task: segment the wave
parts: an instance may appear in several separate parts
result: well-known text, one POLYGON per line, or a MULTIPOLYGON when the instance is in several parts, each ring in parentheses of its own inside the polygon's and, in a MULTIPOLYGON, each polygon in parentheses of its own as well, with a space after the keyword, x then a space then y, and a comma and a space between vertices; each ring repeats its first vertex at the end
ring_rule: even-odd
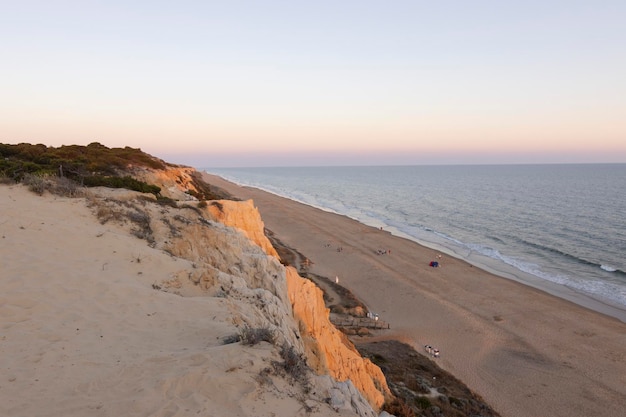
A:
MULTIPOLYGON (((500 261, 518 270, 548 281, 594 296, 613 301, 621 305, 626 305, 626 291, 623 285, 615 282, 600 280, 576 279, 574 277, 563 274, 550 273, 543 271, 539 265, 526 261, 503 255, 498 250, 491 248, 478 245, 471 245, 474 250, 479 253, 490 258, 500 261)), ((626 273, 616 268, 608 266, 609 272, 606 265, 593 264, 603 269, 608 272, 619 274, 619 276, 626 277, 626 273)))
POLYGON ((601 263, 600 268, 603 270, 610 273, 614 273, 620 276, 625 277, 626 277, 626 271, 621 270, 610 265, 606 265, 602 264, 601 263))
POLYGON ((506 242, 498 236, 492 235, 487 234, 486 237, 487 238, 497 243, 502 244, 506 244, 506 242))
POLYGON ((556 255, 565 258, 569 261, 584 265, 589 266, 593 268, 599 268, 607 272, 616 272, 620 274, 626 274, 625 272, 613 266, 600 263, 588 260, 571 254, 549 246, 539 244, 522 239, 516 238, 517 241, 527 246, 537 250, 541 253, 546 253, 556 255))
POLYGON ((432 232, 438 236, 445 237, 450 241, 463 247, 470 251, 497 261, 510 266, 519 271, 526 273, 544 280, 571 288, 593 296, 598 296, 602 298, 616 302, 620 305, 626 305, 626 291, 621 280, 626 277, 626 273, 619 269, 609 265, 600 264, 592 262, 572 256, 555 249, 545 248, 553 253, 559 253, 582 264, 596 268, 600 268, 605 271, 612 274, 617 280, 606 281, 604 280, 587 279, 573 276, 569 273, 547 272, 539 265, 527 260, 505 255, 497 249, 487 246, 479 244, 471 244, 463 243, 442 233, 432 232))
POLYGON ((571 261, 578 262, 586 264, 593 265, 593 262, 588 261, 577 257, 568 253, 562 251, 556 248, 532 242, 518 237, 519 238, 515 238, 518 242, 522 244, 537 250, 541 253, 547 253, 557 255, 566 258, 571 261))

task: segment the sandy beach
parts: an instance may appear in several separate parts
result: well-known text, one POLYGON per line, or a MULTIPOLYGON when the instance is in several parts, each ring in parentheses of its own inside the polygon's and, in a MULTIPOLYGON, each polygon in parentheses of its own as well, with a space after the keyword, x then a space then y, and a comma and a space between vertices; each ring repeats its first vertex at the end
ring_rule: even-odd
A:
POLYGON ((317 209, 252 188, 238 186, 213 175, 204 175, 207 181, 242 199, 253 199, 266 225, 283 243, 296 249, 311 260, 311 272, 328 277, 335 277, 392 326, 386 336, 407 342, 419 350, 427 343, 441 350, 439 365, 459 378, 484 398, 496 411, 508 417, 567 416, 619 416, 626 410, 626 324, 617 319, 513 281, 493 275, 459 260, 445 256, 411 241, 394 236, 385 231, 363 225, 351 219, 317 209), (429 262, 439 260, 440 268, 430 268, 429 262))

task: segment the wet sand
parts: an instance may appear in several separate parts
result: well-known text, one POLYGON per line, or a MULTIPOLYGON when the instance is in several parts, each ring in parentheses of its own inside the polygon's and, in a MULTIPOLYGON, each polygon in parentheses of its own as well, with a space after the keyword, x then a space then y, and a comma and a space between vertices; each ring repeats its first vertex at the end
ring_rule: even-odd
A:
POLYGON ((427 343, 441 350, 439 365, 456 376, 481 396, 498 412, 509 417, 564 416, 619 416, 626 410, 626 324, 616 319, 511 280, 499 277, 448 256, 438 257, 438 252, 378 229, 366 226, 348 218, 317 209, 252 188, 238 186, 213 175, 205 175, 206 181, 242 199, 253 199, 267 227, 285 244, 296 249, 311 260, 310 272, 329 277, 336 277, 374 312, 391 325, 389 336, 411 344, 418 350, 427 343), (439 268, 430 268, 429 263, 436 260, 441 264, 439 268))

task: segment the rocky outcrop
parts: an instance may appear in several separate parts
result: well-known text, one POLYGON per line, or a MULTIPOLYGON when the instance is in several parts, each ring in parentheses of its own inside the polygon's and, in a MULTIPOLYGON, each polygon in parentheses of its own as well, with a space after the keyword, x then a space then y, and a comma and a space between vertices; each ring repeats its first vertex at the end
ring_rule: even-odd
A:
POLYGON ((181 229, 180 236, 167 240, 166 250, 174 256, 194 261, 198 267, 191 272, 186 270, 165 285, 173 288, 182 295, 210 295, 226 298, 237 305, 234 320, 238 326, 252 328, 267 328, 277 337, 276 344, 280 345, 285 342, 301 351, 303 346, 297 335, 297 330, 290 307, 284 269, 277 259, 267 255, 261 248, 251 242, 248 237, 236 230, 216 223, 194 222, 181 229))
MULTIPOLYGON (((285 272, 287 289, 294 317, 297 321, 299 333, 303 341, 309 365, 319 374, 328 374, 339 381, 350 380, 374 408, 381 409, 386 397, 390 395, 385 378, 380 368, 367 359, 361 357, 350 341, 330 322, 329 312, 324 303, 322 291, 311 281, 300 277, 294 267, 287 267, 285 272)), ((254 206, 253 201, 249 200, 245 202, 221 201, 209 205, 209 210, 215 219, 225 224, 242 230, 247 236, 267 253, 277 258, 277 253, 263 232, 264 226, 258 211, 254 206)))
POLYGON ((177 200, 197 200, 189 192, 198 193, 199 191, 194 183, 193 174, 197 172, 194 168, 182 166, 169 166, 165 169, 158 170, 149 168, 136 166, 130 168, 134 177, 139 180, 151 184, 158 185, 161 189, 161 196, 171 198, 177 200))
POLYGON ((255 207, 252 199, 244 202, 226 200, 209 202, 207 209, 214 220, 229 226, 234 227, 242 231, 248 238, 259 246, 268 254, 278 259, 278 254, 264 233, 264 224, 258 211, 255 207))

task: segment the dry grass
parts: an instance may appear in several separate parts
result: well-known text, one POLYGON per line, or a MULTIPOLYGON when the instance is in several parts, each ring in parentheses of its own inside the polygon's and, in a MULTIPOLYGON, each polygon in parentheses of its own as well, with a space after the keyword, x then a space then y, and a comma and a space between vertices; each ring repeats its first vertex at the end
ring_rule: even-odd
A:
POLYGON ((147 200, 136 199, 128 201, 124 201, 107 198, 98 198, 90 195, 87 204, 93 210, 100 223, 105 224, 110 221, 114 221, 120 223, 130 222, 132 224, 131 233, 135 236, 141 239, 145 239, 151 246, 155 243, 153 230, 151 224, 152 218, 144 206, 147 204, 147 200))
POLYGON ((22 183, 31 191, 39 195, 43 195, 47 191, 52 194, 70 198, 81 197, 85 195, 84 191, 84 187, 80 186, 77 182, 65 177, 59 177, 42 174, 34 174, 26 173, 22 178, 22 183))
POLYGON ((274 361, 272 364, 277 374, 289 377, 292 381, 300 384, 305 392, 310 392, 310 382, 309 375, 311 370, 306 362, 306 358, 293 347, 283 343, 280 354, 283 361, 281 362, 274 361))
POLYGON ((54 177, 54 178, 49 189, 50 192, 57 195, 74 198, 76 197, 80 197, 85 196, 84 187, 80 186, 77 182, 65 177, 54 177))
POLYGON ((275 332, 267 327, 253 328, 246 326, 241 329, 239 336, 242 344, 252 346, 257 344, 263 341, 273 344, 275 343, 276 337, 275 332))
POLYGON ((48 188, 46 176, 42 175, 29 174, 25 174, 22 179, 22 183, 27 186, 30 191, 35 193, 39 195, 43 195, 47 188, 48 188))

